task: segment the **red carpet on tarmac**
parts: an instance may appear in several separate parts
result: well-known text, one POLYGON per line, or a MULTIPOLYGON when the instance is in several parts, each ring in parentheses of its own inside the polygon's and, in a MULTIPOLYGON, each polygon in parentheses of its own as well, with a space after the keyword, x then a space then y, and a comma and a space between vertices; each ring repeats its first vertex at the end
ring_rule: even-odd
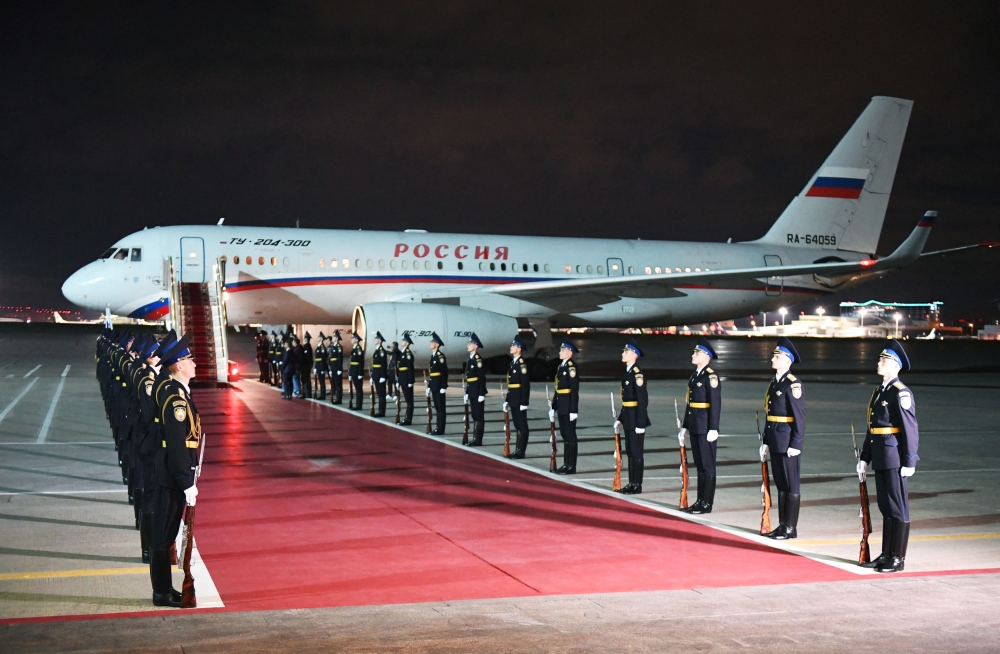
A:
POLYGON ((198 390, 195 396, 208 440, 198 505, 197 543, 228 610, 282 609, 548 595, 853 580, 856 576, 806 558, 773 550, 708 528, 529 472, 486 457, 315 403, 282 401, 276 392, 253 382, 234 390, 198 390))

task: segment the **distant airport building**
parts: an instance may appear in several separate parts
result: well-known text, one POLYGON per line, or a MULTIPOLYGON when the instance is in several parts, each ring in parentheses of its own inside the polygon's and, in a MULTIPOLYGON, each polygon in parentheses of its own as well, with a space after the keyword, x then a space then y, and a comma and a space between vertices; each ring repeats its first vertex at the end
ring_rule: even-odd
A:
POLYGON ((871 300, 864 302, 841 302, 840 307, 840 316, 848 318, 857 318, 861 324, 882 325, 888 328, 890 333, 898 332, 924 332, 936 328, 940 330, 943 326, 940 320, 941 308, 944 302, 915 303, 885 302, 871 300))

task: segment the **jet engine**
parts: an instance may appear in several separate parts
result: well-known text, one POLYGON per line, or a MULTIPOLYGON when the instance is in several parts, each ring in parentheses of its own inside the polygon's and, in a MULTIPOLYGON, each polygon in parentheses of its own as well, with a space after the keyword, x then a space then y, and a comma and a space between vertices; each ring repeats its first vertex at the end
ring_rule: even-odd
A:
POLYGON ((467 356, 466 345, 471 334, 475 332, 484 345, 480 352, 484 358, 507 354, 512 338, 517 334, 518 326, 515 318, 489 311, 462 306, 429 303, 379 302, 356 307, 352 317, 352 327, 360 336, 366 352, 370 357, 376 332, 380 332, 385 337, 387 347, 394 341, 401 342, 403 334, 408 332, 414 343, 412 348, 416 365, 427 365, 430 352, 428 345, 432 333, 437 333, 445 344, 442 350, 449 359, 449 367, 459 367, 467 356))

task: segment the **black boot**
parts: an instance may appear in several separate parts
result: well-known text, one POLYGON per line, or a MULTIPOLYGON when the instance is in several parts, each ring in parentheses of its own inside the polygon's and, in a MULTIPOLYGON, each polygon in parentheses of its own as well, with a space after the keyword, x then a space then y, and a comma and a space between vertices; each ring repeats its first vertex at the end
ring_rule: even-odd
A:
POLYGON ((642 493, 642 485, 644 469, 644 463, 637 461, 631 466, 630 473, 630 483, 627 488, 622 493, 632 495, 642 493))
POLYGON ((157 606, 180 607, 180 600, 172 586, 170 563, 170 550, 153 550, 151 554, 150 575, 153 588, 153 604, 157 606))
POLYGON ((786 513, 786 502, 787 494, 786 492, 778 491, 777 504, 779 515, 779 524, 775 529, 764 535, 767 537, 773 539, 784 533, 785 529, 786 513))
POLYGON ((881 573, 887 573, 903 571, 908 541, 910 523, 893 519, 891 548, 890 557, 875 569, 881 573))
POLYGON ((891 558, 891 549, 894 521, 888 517, 883 517, 882 544, 882 551, 880 555, 869 563, 861 564, 861 567, 868 568, 876 568, 885 563, 891 558))
POLYGON ((473 438, 469 445, 472 446, 482 446, 485 427, 485 420, 475 420, 473 427, 473 438))
POLYGON ((797 522, 799 513, 800 499, 800 494, 787 493, 785 496, 785 522, 783 532, 773 537, 777 540, 784 540, 797 538, 797 522))
POLYGON ((142 512, 140 519, 140 532, 142 559, 143 563, 148 564, 151 562, 150 547, 150 543, 152 532, 152 514, 148 512, 142 512))
POLYGON ((525 452, 528 439, 528 434, 521 430, 517 430, 517 433, 515 445, 515 450, 506 458, 513 459, 525 459, 525 452))
POLYGON ((707 514, 712 512, 716 483, 716 477, 705 475, 704 488, 702 498, 689 512, 693 514, 707 514))

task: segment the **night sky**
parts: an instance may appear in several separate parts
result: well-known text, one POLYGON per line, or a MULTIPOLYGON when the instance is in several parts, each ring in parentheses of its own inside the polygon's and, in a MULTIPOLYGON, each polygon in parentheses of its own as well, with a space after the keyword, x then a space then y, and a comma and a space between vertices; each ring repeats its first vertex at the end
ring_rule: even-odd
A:
MULTIPOLYGON (((986 3, 754 3, 426 2, 392 3, 204 3, 186 8, 150 3, 3 3, 0 14, 0 214, 4 240, 0 268, 0 303, 68 308, 59 290, 63 279, 126 234, 153 225, 214 223, 224 215, 228 224, 389 229, 715 241, 754 239, 764 234, 875 94, 914 99, 915 103, 878 252, 886 255, 906 236, 927 208, 941 211, 928 250, 1000 238, 1000 4, 986 3)), ((944 300, 944 318, 998 315, 1000 249, 925 262, 825 302, 829 308, 839 299, 944 300)))

